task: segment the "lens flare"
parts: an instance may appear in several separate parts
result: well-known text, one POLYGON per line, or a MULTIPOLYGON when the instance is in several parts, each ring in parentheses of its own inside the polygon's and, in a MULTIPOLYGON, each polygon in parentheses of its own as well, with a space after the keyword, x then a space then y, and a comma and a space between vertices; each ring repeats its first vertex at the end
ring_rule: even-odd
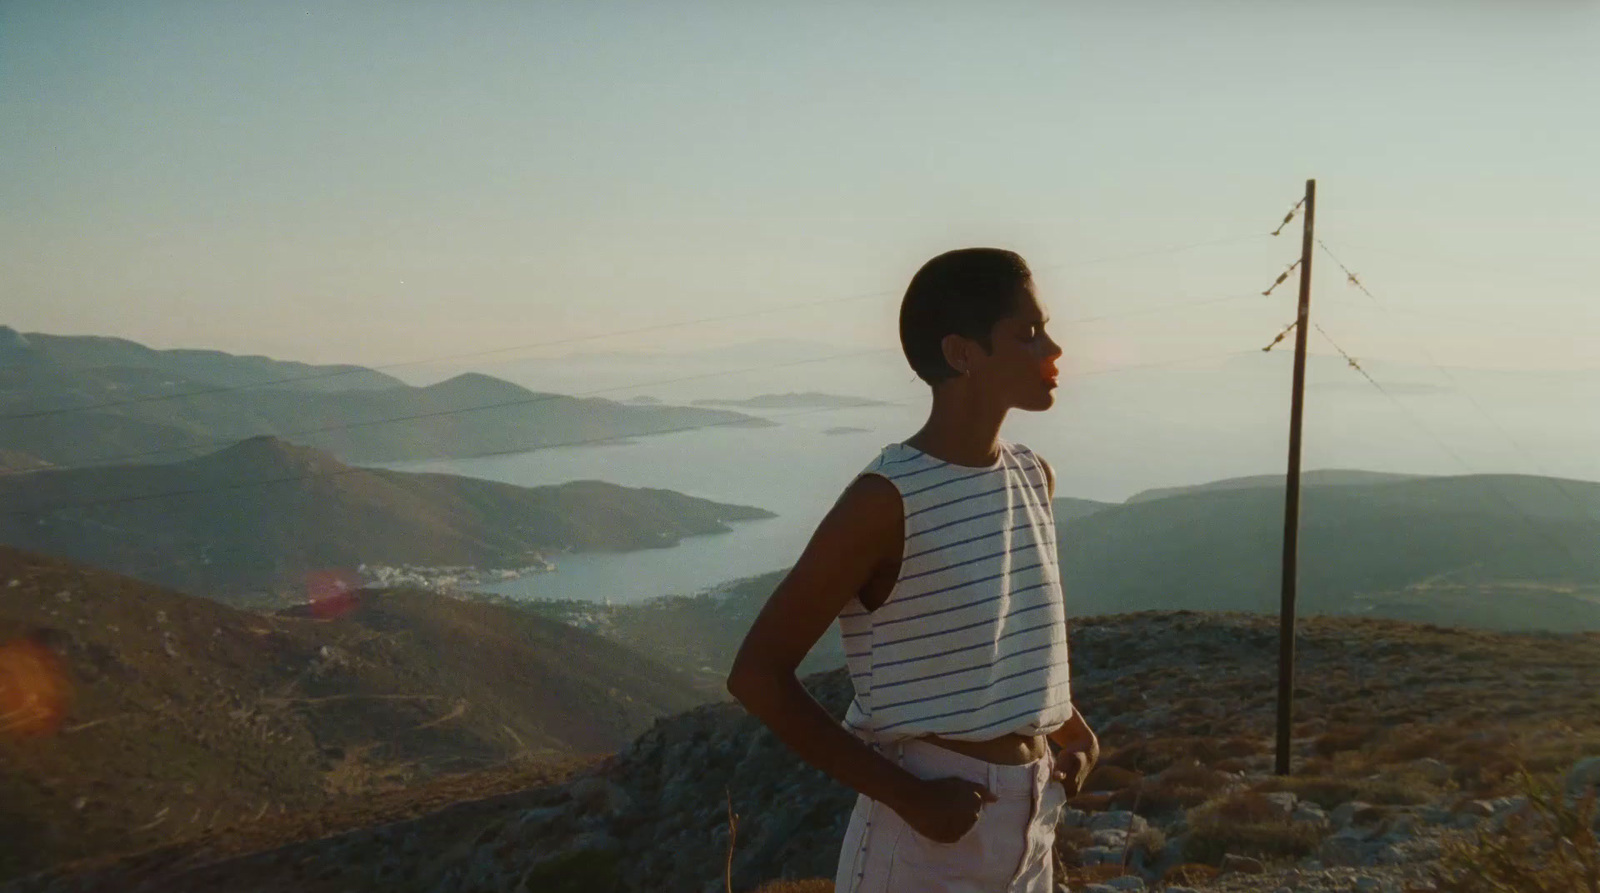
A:
POLYGON ((312 616, 318 619, 334 619, 345 616, 355 609, 358 599, 356 593, 360 586, 360 576, 353 571, 337 568, 309 572, 306 577, 307 600, 312 616))
POLYGON ((71 688, 61 661, 50 649, 28 638, 0 644, 0 734, 23 736, 44 736, 58 731, 66 715, 70 700, 71 688))

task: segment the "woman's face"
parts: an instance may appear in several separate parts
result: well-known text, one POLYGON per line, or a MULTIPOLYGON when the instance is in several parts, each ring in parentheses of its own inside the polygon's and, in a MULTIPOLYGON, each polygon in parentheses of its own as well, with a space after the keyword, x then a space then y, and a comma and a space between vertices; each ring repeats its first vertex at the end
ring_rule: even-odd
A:
POLYGON ((1046 332, 1048 317, 1029 280, 1019 297, 1014 311, 996 322, 990 337, 992 352, 986 355, 978 345, 972 344, 969 356, 972 384, 990 398, 1008 407, 1034 411, 1049 409, 1053 404, 1057 377, 1056 360, 1063 350, 1046 332))

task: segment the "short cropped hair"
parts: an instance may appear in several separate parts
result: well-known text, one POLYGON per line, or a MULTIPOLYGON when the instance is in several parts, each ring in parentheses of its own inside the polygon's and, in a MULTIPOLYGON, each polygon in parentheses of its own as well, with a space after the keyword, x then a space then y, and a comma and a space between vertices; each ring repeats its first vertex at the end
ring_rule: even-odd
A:
POLYGON ((977 342, 987 352, 992 352, 991 333, 998 320, 1014 312, 1032 271, 1017 253, 998 248, 966 248, 940 254, 923 265, 912 279, 901 304, 899 322, 900 338, 905 355, 915 374, 930 386, 958 375, 943 356, 942 341, 947 335, 957 334, 977 342))

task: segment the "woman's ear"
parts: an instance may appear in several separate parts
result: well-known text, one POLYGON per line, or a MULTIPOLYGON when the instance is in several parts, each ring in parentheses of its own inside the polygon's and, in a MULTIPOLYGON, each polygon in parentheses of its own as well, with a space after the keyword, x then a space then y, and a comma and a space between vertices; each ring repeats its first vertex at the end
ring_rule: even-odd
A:
POLYGON ((966 375, 970 366, 967 339, 955 334, 948 334, 941 339, 942 352, 948 366, 959 375, 966 375))

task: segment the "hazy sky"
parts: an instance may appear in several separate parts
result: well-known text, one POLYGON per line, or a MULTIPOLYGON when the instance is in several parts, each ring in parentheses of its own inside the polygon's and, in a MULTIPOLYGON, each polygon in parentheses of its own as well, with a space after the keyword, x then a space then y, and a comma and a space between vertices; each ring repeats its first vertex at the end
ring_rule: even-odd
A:
POLYGON ((1319 255, 1317 318, 1362 355, 1407 359, 1420 336, 1440 362, 1466 366, 1594 369, 1593 337, 1600 328, 1591 268, 1600 240, 1600 4, 1571 2, 1236 2, 973 4, 766 4, 93 2, 0 2, 0 321, 25 330, 123 335, 157 346, 200 346, 308 360, 378 364, 873 293, 876 297, 584 344, 587 349, 690 348, 777 336, 892 347, 898 293, 921 260, 950 247, 980 243, 1016 247, 1035 264, 1061 339, 1083 366, 1259 348, 1292 316, 1293 280, 1270 299, 1255 297, 1298 251, 1298 233, 1266 238, 1311 175, 1320 185, 1319 232, 1381 300, 1359 294, 1319 255), (1130 310, 1234 296, 1167 314, 1120 316, 1130 310))

